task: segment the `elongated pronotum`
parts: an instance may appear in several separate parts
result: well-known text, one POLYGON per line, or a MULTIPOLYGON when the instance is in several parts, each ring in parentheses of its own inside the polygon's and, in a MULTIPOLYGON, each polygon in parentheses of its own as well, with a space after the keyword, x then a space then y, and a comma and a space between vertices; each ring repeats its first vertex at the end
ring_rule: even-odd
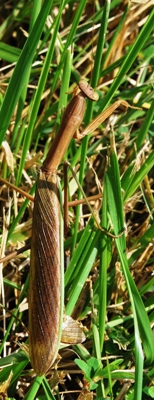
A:
POLYGON ((62 159, 72 137, 82 121, 84 115, 86 102, 85 97, 96 100, 96 95, 91 88, 82 81, 79 93, 73 97, 65 110, 59 130, 57 135, 38 174, 37 184, 34 205, 32 231, 31 253, 30 274, 29 305, 29 339, 30 359, 35 372, 40 376, 46 373, 54 361, 57 355, 61 336, 61 332, 60 328, 62 319, 63 307, 63 301, 61 291, 61 285, 60 224, 60 204, 57 171, 58 166, 62 159))

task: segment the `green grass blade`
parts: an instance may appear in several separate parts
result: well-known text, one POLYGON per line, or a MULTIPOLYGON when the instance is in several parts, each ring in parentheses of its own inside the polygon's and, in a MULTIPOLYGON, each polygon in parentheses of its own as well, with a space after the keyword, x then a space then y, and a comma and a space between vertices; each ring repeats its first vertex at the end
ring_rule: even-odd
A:
POLYGON ((17 62, 21 52, 21 50, 2 42, 0 42, 0 58, 7 61, 12 63, 17 62))
POLYGON ((119 71, 118 75, 114 80, 109 90, 101 104, 99 111, 100 113, 104 108, 105 106, 105 109, 113 97, 116 91, 120 85, 123 80, 124 82, 125 76, 125 75, 129 70, 133 63, 133 62, 137 56, 137 55, 142 48, 150 33, 153 28, 154 10, 153 8, 147 20, 139 34, 135 42, 130 48, 129 52, 125 58, 123 63, 119 71))
POLYGON ((66 52, 69 47, 74 39, 74 36, 78 25, 82 14, 86 4, 86 0, 81 0, 79 3, 77 10, 74 17, 73 22, 70 29, 69 33, 67 37, 66 43, 62 54, 60 64, 58 65, 54 80, 53 81, 52 90, 54 90, 57 84, 57 80, 58 81, 64 60, 66 52))
POLYGON ((68 101, 68 95, 70 78, 71 74, 72 64, 72 53, 70 48, 68 48, 68 50, 66 52, 66 56, 64 60, 63 73, 59 99, 58 106, 57 125, 59 126, 61 119, 61 117, 62 113, 63 113, 68 101))
POLYGON ((29 31, 31 32, 32 29, 39 14, 41 10, 42 5, 42 1, 40 0, 34 0, 33 3, 32 11, 31 16, 29 31))
POLYGON ((36 93, 35 94, 32 104, 29 116, 29 123, 25 137, 23 148, 23 151, 18 171, 17 179, 16 184, 18 186, 20 182, 23 168, 27 154, 27 152, 30 146, 33 131, 39 107, 41 102, 41 98, 45 85, 50 66, 52 58, 54 52, 55 42, 57 37, 57 33, 59 29, 59 27, 61 16, 63 9, 63 2, 62 4, 54 24, 54 30, 47 54, 44 62, 41 74, 39 80, 36 93))
POLYGON ((24 86, 25 80, 29 72, 35 54, 36 48, 43 30, 46 19, 52 4, 52 0, 44 2, 41 11, 29 36, 21 53, 18 61, 15 68, 5 95, 0 113, 0 144, 2 143, 5 133, 9 125, 13 112, 18 101, 22 90, 24 86))
MULTIPOLYGON (((99 287, 99 328, 100 344, 101 352, 103 349, 105 330, 106 317, 107 297, 107 269, 111 260, 111 238, 108 236, 103 234, 102 237, 100 247, 100 266, 99 287)), ((102 206, 102 216, 101 225, 104 229, 108 230, 108 223, 107 204, 107 200, 106 185, 104 181, 103 201, 102 206)))

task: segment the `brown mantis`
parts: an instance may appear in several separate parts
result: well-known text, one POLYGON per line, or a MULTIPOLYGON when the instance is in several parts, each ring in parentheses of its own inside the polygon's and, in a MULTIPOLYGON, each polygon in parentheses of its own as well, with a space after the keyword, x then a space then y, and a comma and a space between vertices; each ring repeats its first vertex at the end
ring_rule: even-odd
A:
MULTIPOLYGON (((83 118, 85 109, 85 97, 87 94, 82 90, 83 86, 81 83, 81 91, 72 98, 65 111, 63 117, 57 136, 51 147, 40 171, 38 177, 34 206, 31 253, 30 283, 29 298, 29 336, 30 358, 34 369, 38 375, 43 375, 54 361, 57 355, 61 334, 60 329, 63 313, 62 278, 61 271, 60 240, 60 203, 57 174, 57 169, 71 139, 75 133, 83 118)), ((96 96, 88 86, 88 97, 95 100, 96 96)))
MULTIPOLYGON (((31 252, 30 282, 29 297, 29 339, 30 357, 32 365, 36 373, 41 376, 50 368, 56 358, 58 352, 61 334, 60 327, 62 323, 63 309, 63 287, 61 271, 60 238, 60 197, 58 185, 57 169, 64 155, 70 141, 83 119, 86 104, 85 97, 96 100, 97 96, 91 87, 88 86, 84 80, 79 83, 80 91, 72 99, 65 110, 59 130, 57 135, 38 174, 37 186, 34 204, 31 252)), ((110 113, 122 103, 128 108, 128 103, 124 101, 118 101, 92 122, 83 134, 87 134, 99 125, 110 113)), ((115 236, 110 234, 113 238, 115 236)))
MULTIPOLYGON (((41 376, 46 373, 56 358, 58 352, 61 336, 61 330, 63 315, 63 288, 61 260, 63 256, 60 244, 60 216, 61 212, 60 201, 60 194, 58 184, 57 169, 63 157, 71 139, 82 121, 84 114, 86 103, 85 96, 93 100, 97 100, 97 94, 91 89, 84 80, 79 83, 80 91, 72 99, 65 110, 61 124, 57 135, 38 174, 37 186, 34 205, 33 222, 31 252, 30 284, 29 295, 29 337, 30 357, 32 365, 36 373, 41 376)), ((129 103, 119 100, 97 117, 84 131, 82 135, 83 136, 96 129, 121 103, 127 108, 129 103)), ((98 228, 104 231, 101 227, 97 223, 98 228)), ((110 236, 115 237, 113 234, 108 233, 110 236)))

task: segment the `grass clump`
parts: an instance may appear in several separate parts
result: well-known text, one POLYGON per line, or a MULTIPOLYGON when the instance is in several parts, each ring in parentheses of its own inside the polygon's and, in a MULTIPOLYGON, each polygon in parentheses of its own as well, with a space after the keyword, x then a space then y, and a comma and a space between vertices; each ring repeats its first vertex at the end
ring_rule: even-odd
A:
MULTIPOLYGON (((41 399, 61 399, 82 399, 150 399, 154 397, 153 373, 154 349, 152 330, 154 315, 153 239, 154 235, 153 210, 153 166, 154 162, 153 133, 153 57, 154 51, 152 34, 154 13, 151 1, 142 3, 114 1, 106 2, 102 7, 101 2, 43 1, 11 2, 1 6, 0 51, 1 65, 0 119, 1 177, 34 196, 37 172, 58 129, 63 111, 71 97, 70 93, 74 83, 78 83, 81 76, 86 77, 99 94, 99 100, 95 103, 88 101, 83 126, 88 125, 100 112, 120 99, 127 100, 134 108, 125 110, 121 107, 96 130, 80 142, 72 140, 66 154, 88 198, 99 193, 101 198, 91 203, 100 218, 102 227, 118 235, 124 231, 123 236, 113 239, 97 229, 86 205, 70 206, 70 228, 64 244, 65 252, 65 302, 66 314, 82 321, 86 334, 86 340, 82 345, 62 346, 59 353, 61 357, 56 368, 52 367, 46 377, 37 377, 31 367, 26 343, 28 338, 28 301, 30 244, 33 202, 1 183, 1 258, 11 253, 11 258, 1 261, 1 347, 0 372, 1 392, 10 398, 41 399), (16 249, 19 254, 13 253, 16 249)), ((78 200, 82 197, 70 173, 69 178, 70 197, 78 200)), ((58 170, 63 191, 63 177, 61 165, 58 170)))

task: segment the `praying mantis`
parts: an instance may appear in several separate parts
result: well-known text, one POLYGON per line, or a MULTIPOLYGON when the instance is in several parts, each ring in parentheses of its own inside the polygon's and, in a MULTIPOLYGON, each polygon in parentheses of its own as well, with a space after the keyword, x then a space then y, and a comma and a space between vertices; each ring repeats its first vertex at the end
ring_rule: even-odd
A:
POLYGON ((41 375, 45 373, 53 363, 57 355, 60 341, 61 333, 60 327, 62 322, 63 312, 62 278, 61 269, 60 240, 60 201, 58 185, 57 170, 58 166, 64 155, 70 141, 83 119, 86 104, 85 97, 87 96, 93 100, 97 98, 91 87, 85 87, 82 82, 80 85, 80 92, 72 98, 65 111, 62 120, 58 133, 49 151, 38 176, 34 207, 32 233, 31 255, 30 278, 29 301, 29 341, 30 357, 32 365, 37 374, 41 375))
MULTIPOLYGON (((38 174, 37 184, 34 205, 32 232, 31 252, 30 275, 29 302, 29 343, 30 359, 35 372, 40 376, 46 373, 55 360, 58 352, 61 336, 61 329, 63 314, 63 287, 61 261, 62 253, 60 242, 60 215, 61 211, 60 200, 60 193, 58 184, 57 169, 63 157, 71 139, 74 135, 82 121, 84 115, 86 104, 86 98, 96 101, 98 97, 94 91, 85 81, 81 80, 79 84, 79 90, 72 99, 65 110, 59 130, 57 135, 38 174)), ((115 109, 122 103, 124 106, 128 107, 128 102, 119 100, 93 121, 83 133, 82 136, 86 135, 97 127, 115 109)), ((113 237, 114 235, 108 234, 113 237)))
MULTIPOLYGON (((43 164, 38 174, 37 185, 34 204, 32 232, 30 274, 29 303, 29 349, 32 366, 37 375, 41 376, 46 373, 53 364, 57 356, 61 340, 63 316, 63 299, 64 295, 63 290, 63 269, 62 265, 63 253, 63 248, 60 242, 60 231, 61 209, 60 191, 58 181, 57 169, 65 153, 71 139, 75 134, 83 119, 86 105, 86 97, 93 101, 97 101, 98 96, 85 80, 79 81, 79 88, 65 110, 59 130, 43 164)), ((97 117, 85 128, 80 137, 83 137, 93 131, 121 104, 127 108, 129 105, 126 101, 118 100, 112 105, 97 117)), ((97 227, 110 236, 116 237, 102 228, 96 220, 97 227)), ((81 335, 81 343, 84 336, 81 335)), ((9 185, 14 189, 13 185, 9 185)))

